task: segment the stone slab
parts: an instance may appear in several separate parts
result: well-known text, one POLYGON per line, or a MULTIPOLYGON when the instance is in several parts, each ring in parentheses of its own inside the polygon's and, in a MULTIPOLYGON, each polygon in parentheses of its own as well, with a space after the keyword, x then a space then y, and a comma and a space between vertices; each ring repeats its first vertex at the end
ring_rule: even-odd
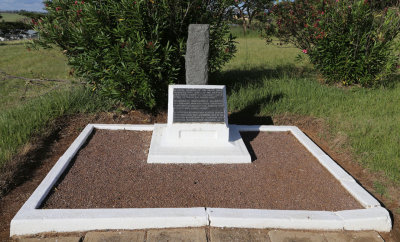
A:
POLYGON ((384 241, 380 235, 376 232, 372 231, 367 231, 355 232, 343 231, 331 232, 323 231, 319 232, 315 231, 294 231, 276 230, 272 230, 268 234, 272 242, 322 242, 320 241, 329 242, 380 242, 384 241))
POLYGON ((206 85, 208 82, 208 67, 209 45, 209 25, 205 24, 190 24, 188 31, 187 48, 185 57, 186 79, 186 83, 190 85, 206 85))
POLYGON ((324 238, 325 236, 327 242, 341 242, 345 241, 352 242, 385 242, 382 238, 377 232, 371 231, 351 232, 348 231, 344 232, 325 232, 324 234, 324 238))
POLYGON ((165 242, 172 241, 177 242, 181 241, 188 242, 203 242, 207 241, 206 232, 205 228, 192 228, 190 229, 180 229, 158 230, 148 230, 147 233, 147 242, 165 242))
POLYGON ((210 241, 215 242, 240 242, 244 241, 265 242, 270 242, 269 236, 268 234, 268 230, 246 229, 227 229, 229 228, 222 229, 214 228, 210 228, 210 241))
POLYGON ((270 238, 271 242, 319 242, 326 241, 324 235, 321 233, 310 232, 294 231, 273 230, 268 233, 268 234, 270 238))
POLYGON ((21 242, 79 242, 81 241, 81 237, 54 237, 52 238, 18 238, 14 241, 21 242))
POLYGON ((145 241, 145 232, 143 231, 110 231, 106 232, 90 232, 85 235, 83 242, 132 242, 134 241, 141 242, 145 241))

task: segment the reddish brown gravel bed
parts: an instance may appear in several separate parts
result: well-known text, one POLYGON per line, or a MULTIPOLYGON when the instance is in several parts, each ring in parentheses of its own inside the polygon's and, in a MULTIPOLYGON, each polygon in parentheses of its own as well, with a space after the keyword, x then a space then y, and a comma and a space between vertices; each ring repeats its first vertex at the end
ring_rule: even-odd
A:
POLYGON ((251 164, 219 165, 187 164, 182 165, 166 164, 147 164, 146 161, 152 132, 96 130, 89 141, 79 152, 69 168, 45 201, 41 208, 134 208, 157 207, 212 207, 302 210, 322 210, 333 211, 363 208, 296 139, 290 132, 243 132, 242 136, 254 159, 251 164))

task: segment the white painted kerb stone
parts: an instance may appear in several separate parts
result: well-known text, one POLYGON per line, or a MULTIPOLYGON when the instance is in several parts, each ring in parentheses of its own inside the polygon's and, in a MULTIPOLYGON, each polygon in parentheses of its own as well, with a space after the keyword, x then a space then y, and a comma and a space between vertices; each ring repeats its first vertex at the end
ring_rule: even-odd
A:
POLYGON ((332 230, 340 229, 349 230, 373 230, 387 232, 391 230, 392 224, 388 211, 384 208, 349 175, 332 160, 327 155, 296 127, 290 126, 247 126, 231 125, 230 129, 234 128, 238 131, 264 131, 275 132, 290 131, 317 159, 325 167, 330 167, 329 172, 344 185, 351 195, 363 205, 365 209, 350 210, 333 212, 325 211, 273 210, 251 209, 205 208, 137 208, 115 209, 38 209, 45 198, 64 170, 94 129, 152 131, 154 127, 150 125, 89 124, 76 139, 65 153, 60 158, 45 178, 11 221, 10 236, 32 234, 46 232, 65 232, 114 229, 137 229, 209 226, 222 227, 303 229, 332 230))

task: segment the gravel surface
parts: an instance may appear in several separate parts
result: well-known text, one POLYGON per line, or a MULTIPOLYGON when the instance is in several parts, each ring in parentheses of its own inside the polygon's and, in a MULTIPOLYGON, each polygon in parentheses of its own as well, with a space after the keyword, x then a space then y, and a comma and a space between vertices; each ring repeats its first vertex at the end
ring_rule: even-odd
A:
POLYGON ((242 132, 242 136, 253 158, 252 164, 216 165, 192 164, 147 164, 146 160, 151 138, 152 132, 96 130, 87 143, 79 152, 71 164, 42 205, 44 209, 67 208, 108 208, 199 207, 248 208, 298 210, 322 210, 333 211, 363 208, 318 161, 297 140, 290 132, 242 132))

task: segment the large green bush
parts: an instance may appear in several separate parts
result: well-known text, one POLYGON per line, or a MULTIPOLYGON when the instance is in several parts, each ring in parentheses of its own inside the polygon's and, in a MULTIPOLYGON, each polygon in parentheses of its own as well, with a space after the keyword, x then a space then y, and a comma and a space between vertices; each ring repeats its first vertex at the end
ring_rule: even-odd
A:
POLYGON ((380 85, 398 67, 399 59, 399 42, 397 38, 400 26, 399 9, 395 7, 380 8, 379 1, 357 0, 297 0, 293 1, 286 1, 279 3, 273 8, 272 12, 276 19, 275 23, 269 24, 266 28, 267 36, 276 35, 280 40, 291 43, 298 47, 309 56, 311 61, 322 74, 327 82, 334 83, 341 83, 345 85, 360 84, 364 86, 380 85))
POLYGON ((55 44, 60 47, 67 56, 69 64, 74 68, 74 74, 85 79, 96 90, 121 102, 129 107, 144 108, 150 110, 165 105, 168 84, 175 83, 184 83, 184 56, 186 48, 187 33, 189 24, 196 23, 200 24, 205 23, 210 24, 210 52, 209 67, 210 71, 216 71, 231 58, 236 50, 232 36, 228 35, 229 27, 225 21, 226 10, 228 5, 228 1, 178 0, 92 0, 85 1, 64 0, 44 1, 48 12, 46 17, 34 23, 40 34, 40 40, 36 43, 46 47, 55 44))

